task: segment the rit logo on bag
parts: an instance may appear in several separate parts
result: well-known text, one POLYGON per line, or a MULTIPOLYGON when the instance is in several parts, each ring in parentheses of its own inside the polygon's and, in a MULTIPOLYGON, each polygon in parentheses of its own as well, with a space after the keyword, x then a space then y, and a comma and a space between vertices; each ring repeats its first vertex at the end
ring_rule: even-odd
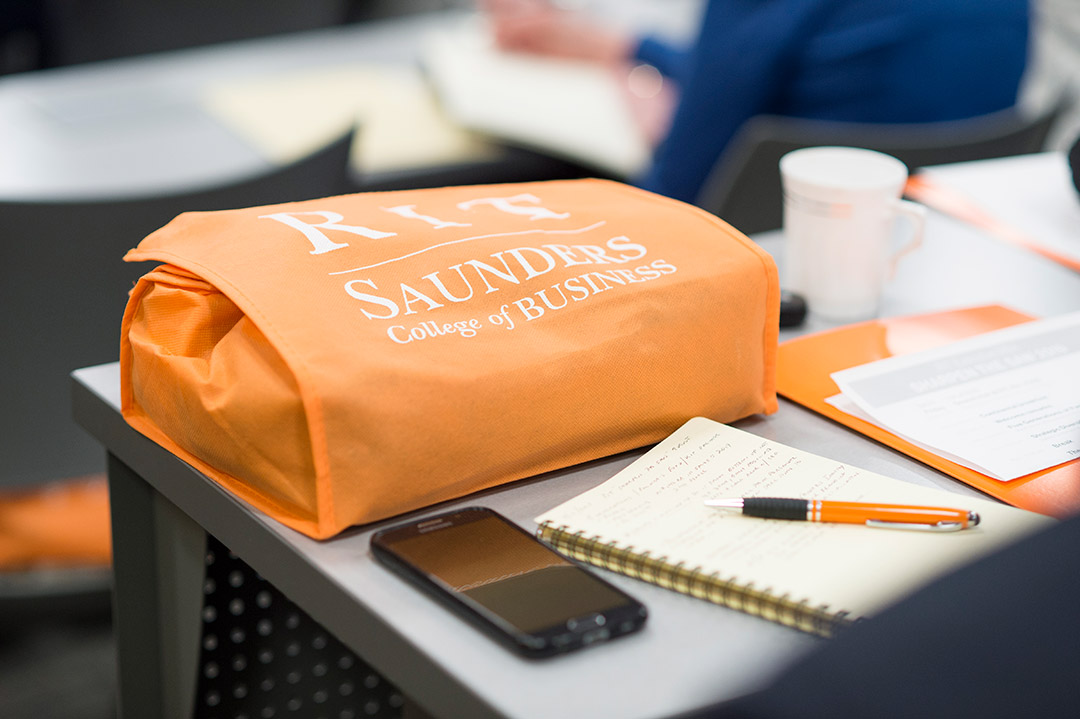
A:
MULTIPOLYGON (((380 239, 394 236, 398 233, 382 231, 363 226, 342 224, 344 217, 338 213, 326 211, 307 211, 303 212, 286 212, 263 215, 258 219, 272 219, 298 230, 312 243, 311 254, 321 254, 348 247, 348 243, 332 241, 323 230, 332 230, 350 233, 371 239, 380 239), (322 222, 306 222, 304 216, 322 217, 322 222)), ((480 198, 459 203, 457 208, 466 211, 478 206, 488 205, 504 213, 526 217, 530 220, 545 219, 567 219, 570 213, 557 213, 540 206, 540 199, 533 195, 525 193, 509 197, 480 198)), ((402 205, 380 209, 405 218, 424 222, 437 229, 449 227, 468 227, 472 224, 444 220, 416 212, 416 205, 402 205)))

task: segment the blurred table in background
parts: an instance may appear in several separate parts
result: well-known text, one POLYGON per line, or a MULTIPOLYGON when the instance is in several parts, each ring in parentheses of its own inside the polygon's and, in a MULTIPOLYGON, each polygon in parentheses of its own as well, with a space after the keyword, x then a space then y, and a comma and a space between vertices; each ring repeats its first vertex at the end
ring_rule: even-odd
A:
MULTIPOLYGON (((490 142, 461 130, 444 119, 421 73, 419 60, 425 39, 434 31, 465 21, 472 13, 460 10, 442 10, 341 26, 0 77, 0 199, 87 199, 179 191, 257 174, 324 144, 352 122, 360 125, 352 162, 358 190, 542 179, 582 175, 581 167, 541 154, 490 142)), ((627 4, 592 2, 600 10, 634 27, 655 26, 673 36, 692 30, 698 0, 663 3, 637 0, 627 4)))
MULTIPOLYGON (((297 77, 307 74, 345 82, 341 68, 378 65, 406 69, 414 66, 418 44, 425 33, 450 21, 461 13, 447 12, 409 16, 381 21, 8 76, 0 80, 0 197, 7 199, 89 199, 137 194, 175 192, 260 173, 290 158, 270 151, 256 138, 244 136, 223 119, 216 89, 297 77)), ((341 103, 336 104, 337 115, 327 118, 325 109, 313 107, 307 147, 317 146, 354 119, 341 113, 341 103)), ((483 159, 466 156, 466 164, 483 159)))

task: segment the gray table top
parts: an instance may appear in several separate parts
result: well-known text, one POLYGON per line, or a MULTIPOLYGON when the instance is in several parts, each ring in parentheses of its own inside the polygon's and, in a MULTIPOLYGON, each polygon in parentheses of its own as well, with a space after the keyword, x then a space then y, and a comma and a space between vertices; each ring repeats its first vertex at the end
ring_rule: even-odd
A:
MULTIPOLYGON (((516 658, 375 562, 368 548, 370 534, 387 523, 354 528, 329 541, 315 541, 286 528, 244 504, 193 469, 129 428, 119 414, 119 368, 113 363, 75 372, 75 408, 78 421, 174 504, 227 544, 410 695, 439 697, 435 706, 446 715, 536 717, 665 717, 752 690, 821 641, 799 632, 614 574, 613 581, 646 602, 651 620, 640 634, 550 661, 536 662, 516 658)), ((1080 310, 1080 275, 1022 249, 1006 245, 956 221, 931 213, 924 247, 904 262, 886 294, 883 315, 899 315, 998 302, 1039 316, 1080 310)), ((976 490, 784 400, 776 415, 743 419, 738 427, 777 441, 913 483, 974 495, 976 490)), ((476 504, 490 506, 531 530, 536 515, 612 476, 637 456, 632 453, 600 460, 443 505, 439 509, 476 504)), ((782 236, 777 232, 755 238, 782 263, 782 236)), ((782 333, 784 338, 829 326, 813 318, 806 326, 782 333)), ((1063 161, 1059 156, 1048 156, 1047 163, 1063 161)))

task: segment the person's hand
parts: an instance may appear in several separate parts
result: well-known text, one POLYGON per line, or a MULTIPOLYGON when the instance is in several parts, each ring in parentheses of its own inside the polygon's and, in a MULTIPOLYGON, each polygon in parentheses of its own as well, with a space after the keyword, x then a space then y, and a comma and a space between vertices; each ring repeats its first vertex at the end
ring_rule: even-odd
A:
POLYGON ((481 0, 480 5, 489 16, 497 45, 503 49, 558 57, 596 61, 611 64, 628 60, 632 49, 632 38, 621 32, 605 28, 578 13, 559 9, 545 0, 481 0))

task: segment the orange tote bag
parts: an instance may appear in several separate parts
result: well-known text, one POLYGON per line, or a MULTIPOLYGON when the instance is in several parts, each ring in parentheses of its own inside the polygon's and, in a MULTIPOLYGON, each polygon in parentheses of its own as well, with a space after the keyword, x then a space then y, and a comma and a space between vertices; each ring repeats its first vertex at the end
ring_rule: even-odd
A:
POLYGON ((223 212, 185 213, 141 242, 125 260, 161 262, 135 285, 122 323, 122 411, 128 423, 262 511, 309 536, 326 539, 342 530, 537 474, 656 442, 695 415, 726 422, 776 408, 774 381, 779 295, 775 264, 754 243, 712 215, 691 206, 613 182, 581 180, 360 194, 223 212))

